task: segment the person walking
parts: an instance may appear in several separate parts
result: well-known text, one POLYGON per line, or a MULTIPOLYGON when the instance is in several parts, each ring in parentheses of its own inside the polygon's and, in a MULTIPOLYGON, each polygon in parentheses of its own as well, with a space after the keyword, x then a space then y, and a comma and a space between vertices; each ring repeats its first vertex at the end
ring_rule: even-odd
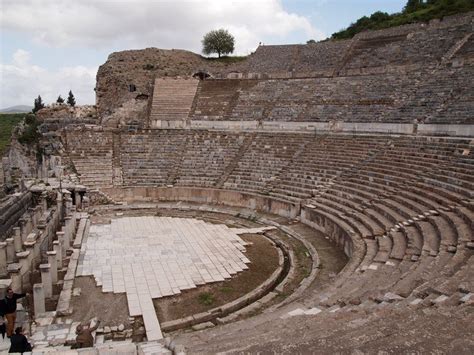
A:
POLYGON ((23 331, 22 327, 17 327, 15 330, 15 334, 12 335, 10 341, 11 339, 11 345, 9 351, 9 353, 19 353, 30 352, 32 351, 32 347, 23 333, 23 331))
POLYGON ((8 287, 6 291, 6 295, 4 299, 0 303, 0 314, 4 315, 7 323, 7 337, 10 338, 13 334, 16 318, 17 300, 26 296, 26 293, 22 293, 18 294, 13 292, 12 288, 8 287))

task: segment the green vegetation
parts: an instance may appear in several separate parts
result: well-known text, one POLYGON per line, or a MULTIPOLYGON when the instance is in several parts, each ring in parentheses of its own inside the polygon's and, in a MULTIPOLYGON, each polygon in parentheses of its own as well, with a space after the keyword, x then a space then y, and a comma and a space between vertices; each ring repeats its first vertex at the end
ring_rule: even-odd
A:
POLYGON ((38 131, 39 124, 34 114, 27 114, 25 117, 25 124, 22 133, 19 135, 18 140, 21 144, 26 145, 32 145, 38 142, 41 135, 38 131))
POLYGON ((7 147, 10 143, 11 135, 15 126, 22 121, 26 114, 22 113, 17 114, 0 114, 0 158, 5 152, 7 147))
POLYGON ((73 107, 76 105, 76 101, 74 96, 71 90, 70 90, 68 94, 67 103, 69 105, 73 107))
POLYGON ((230 286, 224 286, 220 288, 220 291, 223 293, 230 293, 234 291, 234 289, 230 286))
POLYGON ((365 16, 359 19, 347 28, 333 34, 332 39, 347 39, 351 38, 358 33, 367 30, 374 30, 392 27, 418 22, 426 22, 435 19, 439 19, 443 17, 474 10, 474 1, 470 0, 409 0, 401 13, 390 14, 378 11, 373 14, 369 17, 365 16))
POLYGON ((235 39, 227 30, 223 29, 213 30, 209 32, 204 36, 202 40, 203 50, 202 50, 204 54, 208 55, 213 53, 217 53, 219 58, 223 55, 229 54, 233 52, 234 50, 235 39))
POLYGON ((38 95, 38 96, 34 101, 34 108, 32 110, 33 113, 35 113, 41 109, 45 107, 45 106, 40 95, 38 95))
POLYGON ((200 304, 208 306, 211 305, 215 302, 215 297, 211 294, 213 293, 206 292, 204 292, 200 294, 199 293, 198 300, 200 304))

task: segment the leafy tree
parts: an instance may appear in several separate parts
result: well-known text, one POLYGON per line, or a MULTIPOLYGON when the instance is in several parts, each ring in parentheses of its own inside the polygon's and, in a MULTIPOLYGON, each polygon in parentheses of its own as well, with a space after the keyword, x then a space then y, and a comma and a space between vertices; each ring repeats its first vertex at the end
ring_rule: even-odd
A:
POLYGON ((57 99, 56 103, 61 104, 65 103, 64 102, 64 100, 61 96, 60 94, 57 99))
POLYGON ((225 29, 221 29, 217 30, 213 30, 209 32, 204 36, 202 41, 203 49, 203 53, 207 55, 213 53, 217 53, 219 58, 223 55, 229 54, 234 51, 234 45, 235 41, 233 36, 225 29))
POLYGON ((317 42, 313 39, 311 39, 307 41, 306 44, 316 44, 317 42))
POLYGON ((35 113, 45 107, 45 106, 40 95, 38 95, 38 96, 34 101, 34 108, 32 110, 33 113, 35 113))
POLYGON ((71 90, 70 89, 67 100, 67 104, 73 107, 76 105, 76 102, 73 94, 71 90))
POLYGON ((427 1, 421 0, 408 0, 403 10, 406 13, 411 13, 419 10, 423 7, 426 2, 427 1))

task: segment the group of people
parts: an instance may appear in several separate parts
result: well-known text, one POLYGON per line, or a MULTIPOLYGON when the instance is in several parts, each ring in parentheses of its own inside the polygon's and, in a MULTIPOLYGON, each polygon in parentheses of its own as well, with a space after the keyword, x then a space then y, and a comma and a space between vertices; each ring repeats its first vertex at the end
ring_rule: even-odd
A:
MULTIPOLYGON (((9 353, 22 353, 31 351, 32 347, 23 333, 22 327, 15 327, 17 306, 17 300, 26 296, 26 293, 15 293, 11 288, 7 288, 5 296, 3 300, 0 300, 0 333, 4 339, 6 335, 10 339, 11 343, 9 353)), ((78 325, 76 329, 76 340, 72 347, 75 348, 81 348, 92 347, 94 343, 92 332, 98 328, 100 321, 97 321, 94 327, 86 327, 82 325, 78 325)))
POLYGON ((15 327, 17 306, 17 300, 26 296, 26 293, 15 293, 11 288, 7 288, 4 299, 0 300, 0 332, 4 340, 6 334, 10 340, 11 344, 9 351, 9 353, 21 353, 31 351, 32 347, 23 333, 22 327, 15 327))

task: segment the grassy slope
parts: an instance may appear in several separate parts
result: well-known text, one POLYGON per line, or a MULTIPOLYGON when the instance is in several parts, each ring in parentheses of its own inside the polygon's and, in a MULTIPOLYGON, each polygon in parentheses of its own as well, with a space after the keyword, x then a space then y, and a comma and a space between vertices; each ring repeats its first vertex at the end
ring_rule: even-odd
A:
POLYGON ((10 142, 11 134, 15 126, 24 118, 25 114, 0 114, 0 158, 5 153, 6 149, 10 142))
POLYGON ((382 12, 376 12, 369 17, 365 16, 359 19, 347 28, 333 34, 332 39, 346 39, 351 38, 358 33, 367 30, 374 30, 388 28, 416 22, 426 22, 433 19, 437 19, 456 14, 470 11, 474 11, 474 0, 438 0, 431 4, 422 5, 420 9, 410 12, 395 13, 390 15, 382 12))

